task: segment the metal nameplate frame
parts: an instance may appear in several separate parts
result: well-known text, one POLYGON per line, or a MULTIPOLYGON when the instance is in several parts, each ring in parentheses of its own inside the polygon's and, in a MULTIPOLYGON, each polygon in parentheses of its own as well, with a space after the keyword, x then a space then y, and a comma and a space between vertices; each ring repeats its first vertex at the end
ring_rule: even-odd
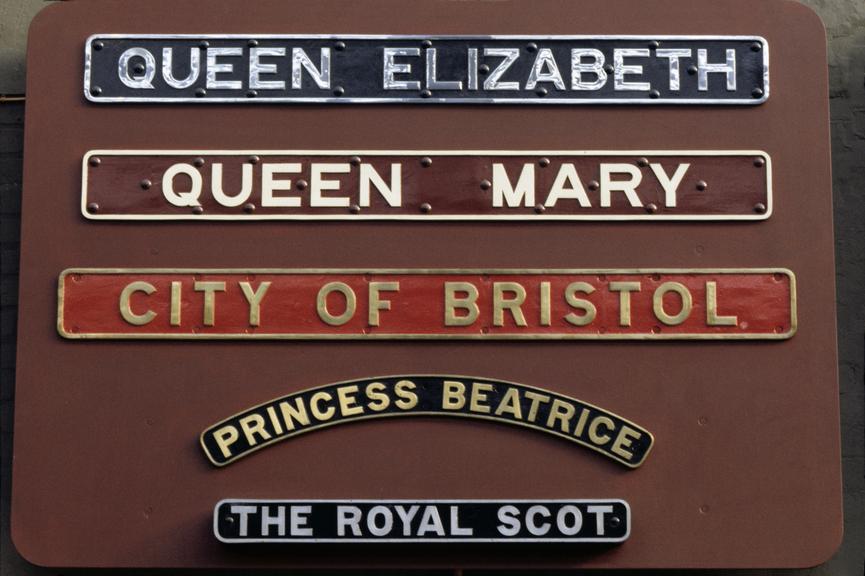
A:
POLYGON ((518 150, 198 150, 90 150, 82 159, 81 214, 91 220, 265 221, 269 220, 556 221, 749 221, 769 219, 773 210, 771 156, 760 150, 518 150), (622 179, 638 182, 631 191, 624 188, 622 179), (527 190, 523 175, 531 173, 527 190), (322 173, 315 166, 331 170, 322 173))
POLYGON ((391 500, 352 499, 344 500, 317 499, 301 500, 223 499, 214 506, 213 533, 218 540, 227 544, 324 543, 619 543, 628 539, 631 528, 631 511, 627 501, 619 499, 474 500, 470 499, 448 500, 391 500))
POLYGON ((541 104, 643 104, 752 105, 764 103, 769 95, 769 46, 764 37, 724 35, 434 35, 94 34, 85 41, 83 95, 93 103, 147 102, 152 103, 306 103, 541 104))
POLYGON ((798 328, 795 273, 785 268, 699 269, 230 269, 71 268, 59 275, 57 325, 58 334, 69 339, 308 340, 778 340, 792 338, 798 328))

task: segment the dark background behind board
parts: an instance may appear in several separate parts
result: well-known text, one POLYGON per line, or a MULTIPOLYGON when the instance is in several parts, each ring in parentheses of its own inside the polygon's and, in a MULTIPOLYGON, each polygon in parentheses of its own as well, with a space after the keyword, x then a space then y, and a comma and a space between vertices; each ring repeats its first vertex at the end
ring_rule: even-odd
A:
MULTIPOLYGON (((865 188, 865 97, 863 93, 863 71, 865 67, 865 9, 859 1, 821 3, 820 12, 829 26, 834 179, 836 226, 837 278, 842 431, 844 456, 845 508, 845 543, 828 564, 812 572, 819 574, 861 574, 863 567, 863 472, 862 468, 863 424, 862 350, 863 338, 863 210, 861 190, 865 188)), ((20 209, 20 161, 24 104, 4 101, 0 106, 0 193, 2 220, 2 303, 3 497, 3 574, 58 574, 58 570, 41 570, 26 564, 12 549, 8 539, 8 498, 9 490, 16 309, 17 299, 17 269, 18 213, 20 209)), ((2 55, 7 54, 5 27, 21 20, 13 2, 0 6, 2 55)), ((2 85, 2 94, 21 92, 20 83, 18 88, 2 85)), ((766 571, 750 571, 754 574, 766 574, 766 571)))

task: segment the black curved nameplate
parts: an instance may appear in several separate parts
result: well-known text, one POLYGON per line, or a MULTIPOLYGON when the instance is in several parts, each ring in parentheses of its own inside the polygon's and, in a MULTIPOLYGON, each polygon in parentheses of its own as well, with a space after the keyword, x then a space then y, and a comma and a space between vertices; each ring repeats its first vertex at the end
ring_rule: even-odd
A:
POLYGON ((211 426, 201 434, 200 442, 209 460, 216 466, 223 466, 269 445, 304 433, 339 424, 369 419, 408 416, 443 416, 469 418, 514 425, 550 434, 589 448, 631 468, 640 466, 650 451, 653 441, 652 435, 640 426, 595 406, 548 390, 493 379, 440 375, 407 375, 353 380, 300 391, 251 408, 211 426))

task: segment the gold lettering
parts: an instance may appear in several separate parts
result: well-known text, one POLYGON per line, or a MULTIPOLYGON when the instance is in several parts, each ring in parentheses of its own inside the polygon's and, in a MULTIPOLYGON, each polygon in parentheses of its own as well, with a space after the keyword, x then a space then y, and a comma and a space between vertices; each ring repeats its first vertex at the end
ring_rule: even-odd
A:
POLYGON ((738 324, 737 316, 719 316, 717 309, 717 286, 715 281, 706 281, 706 288, 707 312, 707 326, 734 326, 738 324))
POLYGON ((240 282, 240 286, 245 297, 249 305, 249 326, 260 326, 260 304, 272 282, 267 282, 261 282, 254 292, 249 282, 240 282))
POLYGON ((520 284, 516 282, 493 282, 493 298, 494 326, 504 326, 504 309, 510 312, 515 324, 521 327, 527 326, 521 307, 526 298, 526 292, 524 287, 520 284), (505 298, 505 292, 514 294, 514 298, 505 298))
POLYGON ((257 444, 256 435, 260 436, 262 440, 266 441, 272 437, 265 429, 265 420, 260 414, 252 414, 239 420, 240 426, 249 445, 254 446, 257 444))
POLYGON ((417 406, 419 400, 417 394, 413 391, 416 389, 416 385, 412 382, 408 380, 400 380, 395 385, 394 390, 399 399, 394 402, 396 406, 403 410, 409 410, 417 406))
POLYGON ((565 290, 565 297, 566 301, 571 307, 579 309, 583 311, 584 315, 577 315, 573 313, 569 313, 564 317, 567 322, 576 326, 584 326, 589 324, 595 319, 597 311, 593 303, 585 299, 576 297, 576 293, 579 292, 590 294, 594 292, 595 288, 591 285, 585 282, 573 282, 568 285, 565 290))
POLYGON ((122 290, 119 300, 119 308, 121 315, 126 322, 135 326, 140 326, 148 324, 158 315, 150 309, 141 314, 137 314, 132 311, 130 303, 131 297, 134 292, 141 292, 150 295, 158 290, 152 284, 142 281, 137 281, 129 284, 122 290))
POLYGON ((317 312, 321 320, 327 324, 333 326, 340 326, 346 324, 354 315, 356 308, 356 297, 354 291, 347 284, 340 282, 330 282, 321 288, 318 293, 316 303, 317 312), (344 296, 346 302, 345 309, 341 315, 333 315, 328 311, 327 302, 328 295, 334 291, 339 292, 344 296))
POLYGON ((555 398, 553 398, 546 424, 547 428, 554 428, 555 421, 559 420, 561 430, 564 434, 569 432, 569 424, 575 413, 575 409, 573 405, 565 402, 555 398))
POLYGON ((369 301, 368 322, 370 326, 380 326, 380 310, 391 310, 391 300, 384 300, 380 298, 380 291, 390 291, 399 292, 399 282, 370 282, 368 299, 369 301))
POLYGON ((275 409, 273 406, 268 406, 266 409, 272 426, 277 434, 283 434, 283 429, 282 425, 280 422, 275 409))
POLYGON ((540 326, 551 326, 551 283, 546 281, 540 283, 540 326))
POLYGON ((365 394, 372 402, 367 405, 372 411, 381 411, 386 409, 390 403, 390 399, 388 395, 384 393, 386 386, 380 382, 373 382, 366 387, 365 394))
POLYGON ((171 296, 170 319, 170 326, 180 326, 181 322, 181 291, 182 283, 178 281, 171 281, 171 296))
POLYGON ((470 404, 470 411, 481 413, 490 413, 491 410, 489 406, 484 404, 487 400, 487 396, 486 392, 494 391, 494 386, 489 384, 474 382, 473 381, 470 404))
POLYGON ((289 401, 282 401, 279 405, 283 419, 288 430, 295 430, 295 420, 302 426, 306 426, 310 424, 310 420, 303 402, 301 398, 296 398, 295 402, 295 406, 292 406, 289 401))
POLYGON ((310 410, 315 418, 320 421, 326 421, 333 417, 335 410, 333 406, 327 406, 323 411, 319 405, 322 401, 329 402, 332 398, 331 394, 325 391, 319 391, 312 395, 310 399, 310 410))
POLYGON ((465 395, 466 388, 464 384, 458 381, 452 381, 446 380, 443 382, 442 403, 442 410, 459 410, 463 408, 466 402, 465 395))
POLYGON ((627 450, 632 444, 631 440, 640 438, 643 435, 638 431, 626 425, 623 425, 611 447, 611 451, 616 454, 627 460, 631 460, 634 455, 631 451, 627 450))
POLYGON ((232 453, 230 447, 239 437, 237 429, 231 425, 226 425, 216 430, 213 434, 214 438, 222 454, 226 458, 231 457, 232 453))
POLYGON ((598 416, 591 421, 588 428, 588 435, 590 440, 596 445, 601 446, 607 443, 611 438, 609 434, 598 432, 602 424, 608 431, 612 431, 615 427, 614 422, 610 419, 604 416, 598 416))
POLYGON ((445 326, 466 326, 470 325, 476 321, 479 315, 479 309, 476 303, 479 295, 477 288, 471 283, 467 282, 445 282, 445 295, 444 318, 445 326), (463 316, 456 316, 456 309, 466 310, 467 314, 463 316), (456 293, 466 293, 466 298, 457 298, 456 293))
POLYGON ((578 437, 582 435, 590 413, 589 409, 583 408, 580 413, 577 423, 575 427, 573 435, 578 437))
POLYGON ((545 395, 526 390, 525 395, 531 402, 527 421, 534 422, 537 416, 539 403, 546 403, 550 401, 550 396, 545 395))
POLYGON ((215 292, 225 292, 227 283, 214 281, 195 281, 193 289, 197 292, 204 292, 203 324, 206 326, 214 326, 215 322, 215 292))
POLYGON ((691 294, 683 284, 676 282, 665 282, 656 289, 653 296, 653 309, 656 317, 664 324, 670 326, 678 325, 684 322, 689 316, 691 312, 693 303, 691 294), (664 295, 669 292, 675 292, 680 296, 682 303, 681 311, 674 315, 670 315, 665 312, 663 299, 664 295))
POLYGON ((641 291, 641 286, 639 282, 614 281, 609 283, 609 290, 612 292, 619 292, 620 296, 619 309, 620 307, 619 324, 626 327, 631 325, 631 292, 637 292, 641 291))
POLYGON ((506 413, 510 413, 517 419, 522 420, 521 406, 519 400, 519 394, 516 388, 509 387, 506 390, 502 400, 495 412, 495 416, 500 416, 506 413))
POLYGON ((339 402, 341 415, 345 417, 364 413, 363 407, 356 405, 356 399, 354 396, 359 390, 358 386, 354 385, 337 387, 337 394, 339 402))

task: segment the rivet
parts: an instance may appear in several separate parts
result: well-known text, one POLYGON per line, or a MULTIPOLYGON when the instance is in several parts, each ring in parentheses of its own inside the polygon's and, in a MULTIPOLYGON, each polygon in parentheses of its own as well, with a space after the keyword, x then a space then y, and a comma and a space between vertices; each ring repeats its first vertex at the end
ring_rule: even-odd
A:
POLYGON ((548 94, 548 90, 544 87, 540 87, 535 91, 538 96, 543 97, 547 95, 548 94))
POLYGON ((782 281, 784 279, 785 275, 780 273, 776 273, 773 275, 773 279, 778 282, 782 281))
POLYGON ((99 210, 99 205, 96 203, 89 203, 87 206, 87 211, 91 213, 97 213, 99 210))
POLYGON ((655 203, 650 203, 644 206, 646 212, 652 214, 657 212, 658 211, 658 207, 655 203))
POLYGON ((230 524, 233 524, 235 521, 234 517, 230 516, 226 516, 225 519, 226 522, 230 524))
POLYGON ((487 64, 483 64, 478 67, 479 72, 483 74, 487 74, 490 72, 490 68, 487 64))
POLYGON ((483 190, 489 190, 491 187, 491 182, 487 180, 482 180, 480 183, 480 188, 483 190))
POLYGON ((420 96, 423 98, 428 98, 432 96, 432 92, 430 90, 426 89, 425 89, 420 92, 420 96))
POLYGON ((257 96, 257 91, 251 89, 246 92, 246 96, 249 98, 253 98, 257 96))
POLYGON ((546 167, 550 165, 550 161, 549 158, 544 157, 540 159, 539 158, 538 165, 542 167, 546 167))
POLYGON ((704 416, 702 416, 697 419, 698 426, 706 426, 708 422, 708 418, 704 416))
POLYGON ((353 166, 359 166, 361 163, 361 158, 358 156, 352 156, 349 160, 350 164, 353 166))
POLYGON ((651 277, 653 281, 658 282, 661 280, 661 275, 656 273, 654 274, 652 274, 651 277))
POLYGON ((100 165, 102 160, 98 157, 93 156, 95 157, 90 157, 89 161, 88 162, 90 166, 96 167, 100 165))
POLYGON ((142 74, 144 73, 146 69, 144 65, 139 63, 135 65, 133 69, 136 74, 142 74))
POLYGON ((151 188, 152 184, 151 180, 147 179, 142 179, 139 184, 142 189, 146 190, 151 188))
POLYGON ((766 205, 762 203, 756 203, 753 208, 755 212, 760 213, 764 213, 768 210, 767 209, 766 205))
POLYGON ((615 70, 614 66, 610 64, 606 64, 603 68, 606 73, 611 74, 615 71, 615 70))
POLYGON ((699 507, 699 512, 702 514, 706 514, 708 513, 710 509, 708 505, 704 504, 699 507))
POLYGON ((426 48, 430 48, 432 45, 432 41, 427 39, 421 42, 422 47, 426 48))
POLYGON ((422 157, 420 161, 421 166, 425 167, 429 167, 432 163, 432 159, 429 157, 422 157))
POLYGON ((339 96, 343 96, 345 93, 345 89, 341 86, 336 86, 333 91, 334 95, 339 96))
POLYGON ((687 73, 690 75, 694 75, 698 73, 698 67, 695 65, 689 65, 687 69, 687 73))
POLYGON ((534 208, 535 213, 540 214, 541 214, 546 211, 545 210, 545 206, 541 204, 537 204, 534 208))
POLYGON ((649 161, 646 157, 642 157, 637 160, 637 165, 641 167, 645 167, 649 166, 649 161))
POLYGON ((195 96, 200 98, 206 96, 207 92, 204 88, 197 88, 195 92, 195 96))
POLYGON ((656 40, 653 40, 648 43, 649 47, 653 49, 657 49, 660 45, 660 42, 656 40))
POLYGON ((762 50, 762 44, 759 42, 755 42, 751 44, 750 49, 755 52, 758 52, 762 50))
POLYGON ((98 86, 94 86, 91 90, 91 94, 95 96, 97 96, 101 94, 102 92, 102 88, 98 86))
POLYGON ((757 167, 763 167, 766 163, 764 158, 762 157, 756 157, 753 162, 754 166, 757 167))
POLYGON ((340 51, 341 51, 345 50, 346 46, 345 42, 341 41, 337 41, 334 45, 335 50, 340 51))
POLYGON ((308 185, 307 181, 303 180, 304 179, 299 179, 296 183, 296 188, 300 190, 304 190, 306 189, 308 185))
POLYGON ((758 98, 762 97, 764 93, 762 89, 758 88, 754 88, 751 93, 752 97, 757 98, 758 98))
POLYGON ((204 210, 202 206, 198 205, 192 208, 192 213, 198 215, 199 215, 203 214, 204 210))
POLYGON ((536 52, 538 49, 537 43, 531 42, 526 45, 526 50, 529 52, 536 52))
POLYGON ((209 42, 206 40, 201 40, 198 45, 200 49, 205 49, 209 47, 209 42))
POLYGON ((258 40, 254 39, 250 39, 247 43, 249 47, 255 47, 259 45, 259 44, 258 40))
POLYGON ((696 183, 696 189, 700 191, 702 191, 706 190, 708 185, 707 185, 706 181, 700 180, 696 183))
POLYGON ((656 89, 652 89, 649 94, 651 99, 656 99, 660 97, 660 92, 656 89))
POLYGON ((432 208, 432 206, 428 203, 422 203, 419 207, 421 212, 426 213, 427 213, 431 212, 432 208))
POLYGON ((610 518, 610 526, 613 527, 618 527, 621 523, 621 519, 616 516, 614 516, 610 518))
POLYGON ((588 187, 590 190, 595 191, 599 189, 599 184, 597 181, 593 180, 588 183, 588 187))
POLYGON ((651 330, 653 332, 651 333, 657 334, 661 332, 661 327, 659 326, 653 326, 651 330))
POLYGON ((249 214, 254 212, 256 208, 254 204, 250 203, 245 203, 243 206, 243 210, 244 212, 249 214))
POLYGON ((200 157, 196 157, 193 161, 194 166, 198 167, 202 167, 205 163, 205 162, 204 158, 200 157))
POLYGON ((248 161, 252 164, 256 164, 259 163, 260 159, 260 157, 256 155, 252 155, 248 157, 248 161))
POLYGON ((103 41, 99 40, 98 40, 93 43, 93 48, 98 51, 103 49, 105 45, 103 41))
POLYGON ((361 210, 360 206, 356 204, 352 204, 349 208, 349 211, 354 214, 358 214, 361 210))

